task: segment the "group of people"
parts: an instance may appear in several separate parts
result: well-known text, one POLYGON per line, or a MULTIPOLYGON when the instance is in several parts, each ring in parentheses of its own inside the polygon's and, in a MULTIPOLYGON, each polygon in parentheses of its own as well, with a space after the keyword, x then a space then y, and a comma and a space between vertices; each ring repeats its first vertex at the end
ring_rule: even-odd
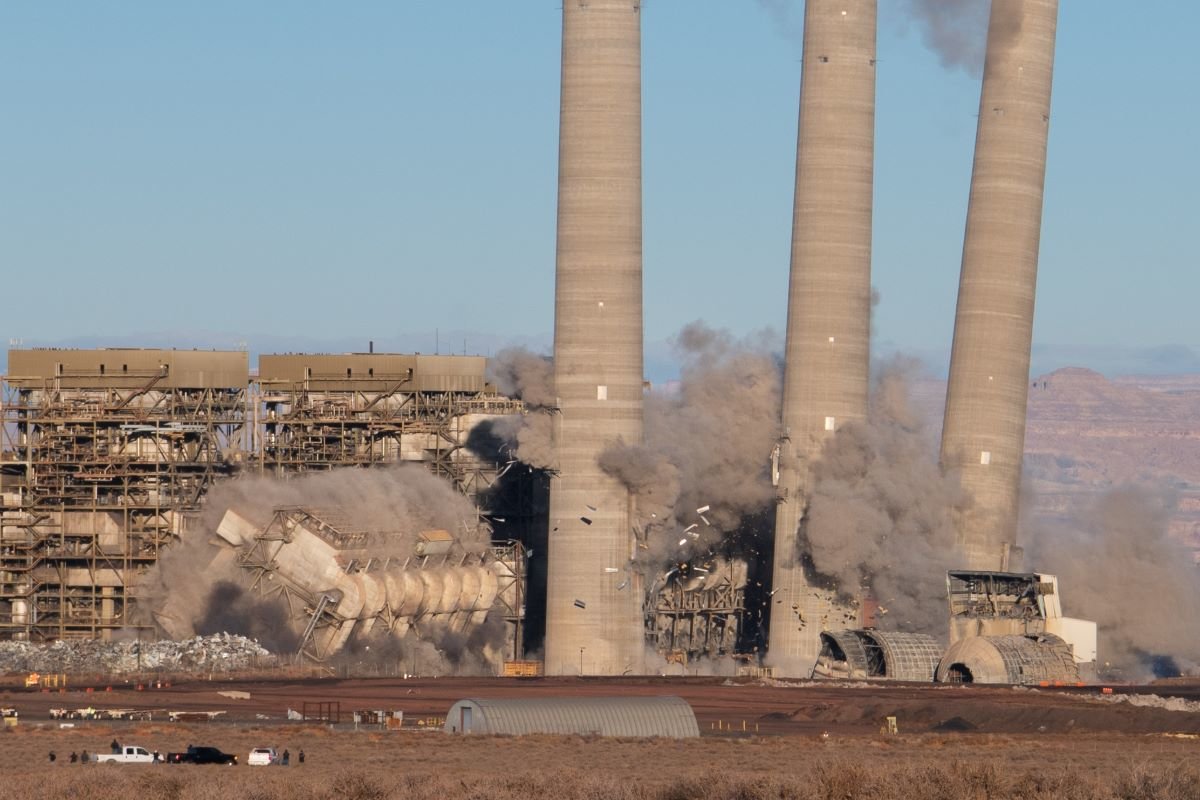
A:
MULTIPOLYGON (((88 763, 90 759, 89 753, 84 749, 80 755, 73 751, 69 754, 69 761, 73 764, 79 762, 88 763)), ((289 766, 291 755, 289 749, 284 749, 280 757, 279 763, 283 766, 289 766)), ((121 747, 115 738, 110 744, 111 751, 115 754, 121 753, 121 747)), ((162 756, 156 749, 152 754, 153 762, 158 764, 164 760, 162 756)), ((298 753, 298 764, 304 764, 306 756, 302 748, 298 753)), ((53 750, 48 753, 48 758, 51 763, 57 762, 57 754, 53 750)))
MULTIPOLYGON (((87 750, 83 750, 82 753, 71 752, 69 756, 69 762, 73 764, 78 762, 87 763, 92 759, 87 750)), ((52 763, 57 760, 57 754, 53 751, 49 751, 49 761, 52 763)), ((156 758, 156 760, 161 760, 161 758, 156 758)))
MULTIPOLYGON (((280 765, 285 766, 290 766, 290 751, 285 748, 282 753, 279 760, 280 765)), ((305 764, 305 754, 303 749, 300 749, 297 755, 299 764, 305 764)))

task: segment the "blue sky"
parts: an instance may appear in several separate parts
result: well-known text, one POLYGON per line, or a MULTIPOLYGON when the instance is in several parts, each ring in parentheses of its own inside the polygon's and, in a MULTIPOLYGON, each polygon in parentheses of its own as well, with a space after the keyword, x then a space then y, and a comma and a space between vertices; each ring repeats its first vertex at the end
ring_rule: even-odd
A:
MULTIPOLYGON (((434 344, 483 353, 510 341, 545 348, 552 329, 560 3, 543 0, 168 3, 126 0, 110 3, 0 3, 0 337, 35 344, 225 346, 244 341, 254 350, 379 346, 432 351, 434 344)), ((1135 12, 1113 0, 1062 0, 1035 341, 1035 371, 1073 363, 1113 372, 1200 370, 1200 329, 1193 320, 1200 281, 1193 245, 1200 163, 1194 147, 1197 3, 1135 12)), ((643 15, 646 336, 653 370, 666 339, 692 319, 741 333, 784 326, 799 76, 800 0, 784 25, 752 0, 649 0, 643 15)), ((875 317, 878 351, 918 353, 940 369, 950 343, 978 97, 978 79, 940 65, 896 0, 880 0, 874 281, 882 298, 875 317)))

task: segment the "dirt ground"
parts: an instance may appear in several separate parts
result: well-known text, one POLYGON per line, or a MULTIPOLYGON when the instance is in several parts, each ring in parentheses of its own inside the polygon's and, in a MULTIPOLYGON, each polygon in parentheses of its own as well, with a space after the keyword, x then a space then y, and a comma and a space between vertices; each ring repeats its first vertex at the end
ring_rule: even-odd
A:
MULTIPOLYGON (((1064 797, 1083 780, 1112 785, 1137 780, 1196 780, 1178 793, 1146 791, 1111 795, 1146 798, 1199 796, 1200 780, 1192 766, 1200 752, 1200 713, 1103 701, 1099 689, 1029 689, 862 684, 848 686, 715 679, 443 679, 189 681, 142 691, 119 685, 51 694, 11 687, 0 693, 0 705, 19 709, 18 728, 0 733, 0 768, 10 797, 112 797, 140 795, 187 798, 282 797, 574 797, 807 797, 806 788, 840 782, 848 775, 860 782, 901 780, 896 796, 932 796, 920 781, 945 788, 955 781, 1006 780, 1024 796, 1064 797), (647 741, 574 737, 449 737, 436 727, 452 703, 465 697, 681 695, 693 705, 702 729, 701 740, 647 741), (219 747, 243 759, 255 745, 290 749, 293 759, 290 768, 83 766, 67 762, 70 751, 105 751, 112 738, 165 752, 200 743, 219 747), (49 709, 90 707, 153 709, 153 721, 128 722, 72 721, 69 729, 49 717, 49 709), (353 729, 349 716, 356 709, 404 710, 406 730, 353 729), (337 702, 344 724, 333 726, 286 720, 286 709, 302 709, 304 703, 337 702), (203 723, 167 721, 167 710, 224 710, 218 721, 203 723), (886 716, 898 717, 900 735, 880 735, 880 726, 886 716), (248 692, 249 699, 230 699, 217 692, 248 692), (1080 777, 1056 788, 1044 781, 1080 777), (301 767, 295 758, 302 748, 308 757, 301 767), (1027 786, 1045 786, 1044 796, 1027 786)), ((1117 689, 1117 693, 1158 694, 1193 699, 1200 693, 1194 685, 1117 689)), ((811 796, 868 796, 836 787, 811 796)), ((1008 797, 997 788, 979 797, 1008 797)), ((1103 797, 1097 789, 1078 797, 1103 797)))

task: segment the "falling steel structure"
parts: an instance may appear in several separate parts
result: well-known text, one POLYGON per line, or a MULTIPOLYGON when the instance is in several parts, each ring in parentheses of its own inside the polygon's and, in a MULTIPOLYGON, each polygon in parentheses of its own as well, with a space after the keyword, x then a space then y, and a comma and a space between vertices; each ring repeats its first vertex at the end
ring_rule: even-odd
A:
POLYGON ((1016 539, 1033 318, 1058 6, 1057 0, 993 0, 992 5, 943 431, 941 456, 943 467, 958 472, 974 503, 959 520, 959 542, 964 568, 1009 570, 1016 539))
MULTIPOLYGON (((465 543, 445 530, 412 531, 367 529, 355 524, 350 510, 291 506, 275 508, 266 525, 257 524, 234 509, 227 509, 216 531, 218 547, 207 564, 196 566, 196 587, 236 571, 245 587, 261 597, 276 600, 298 643, 297 654, 320 662, 342 651, 353 638, 435 639, 450 632, 466 637, 492 617, 504 621, 504 640, 480 643, 479 657, 499 668, 502 660, 520 658, 525 604, 526 561, 523 547, 518 542, 486 543, 487 529, 465 530, 470 537, 465 543)), ((193 636, 194 609, 188 599, 173 595, 155 612, 156 621, 175 639, 193 636)))
POLYGON ((36 640, 82 637, 108 638, 114 631, 134 625, 129 613, 135 600, 137 579, 184 528, 185 515, 196 510, 212 483, 232 474, 246 458, 245 438, 248 374, 247 353, 140 349, 59 350, 10 350, 3 403, 3 456, 0 462, 0 637, 36 640))
POLYGON ((564 0, 563 15, 554 370, 557 411, 554 429, 557 473, 551 483, 545 656, 547 674, 615 674, 643 672, 642 591, 636 580, 618 589, 635 548, 630 492, 598 467, 597 457, 614 442, 641 443, 643 406, 641 174, 640 6, 639 0, 564 0))
POLYGON ((837 0, 809 0, 806 5, 781 435, 776 472, 778 500, 775 534, 773 591, 768 658, 779 674, 807 675, 820 651, 820 634, 827 625, 840 626, 843 614, 835 606, 835 591, 815 579, 804 558, 801 532, 811 467, 827 439, 844 423, 864 418, 867 414, 871 287, 870 282, 877 7, 875 0, 847 3, 837 0))

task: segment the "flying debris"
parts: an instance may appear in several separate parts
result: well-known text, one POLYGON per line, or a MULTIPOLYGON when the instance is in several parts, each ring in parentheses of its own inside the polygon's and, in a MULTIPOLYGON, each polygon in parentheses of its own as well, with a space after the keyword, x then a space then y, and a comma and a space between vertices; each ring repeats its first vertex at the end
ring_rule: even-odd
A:
POLYGON ((618 568, 612 567, 607 567, 605 568, 604 569, 605 573, 617 573, 620 571, 618 568))
POLYGON ((696 513, 702 515, 706 513, 711 509, 711 505, 704 505, 696 510, 696 513))
POLYGON ((585 609, 586 605, 585 601, 578 599, 574 600, 574 606, 581 609, 585 609))
POLYGON ((583 522, 588 525, 592 525, 592 521, 591 519, 587 517, 581 516, 580 519, 583 522))

